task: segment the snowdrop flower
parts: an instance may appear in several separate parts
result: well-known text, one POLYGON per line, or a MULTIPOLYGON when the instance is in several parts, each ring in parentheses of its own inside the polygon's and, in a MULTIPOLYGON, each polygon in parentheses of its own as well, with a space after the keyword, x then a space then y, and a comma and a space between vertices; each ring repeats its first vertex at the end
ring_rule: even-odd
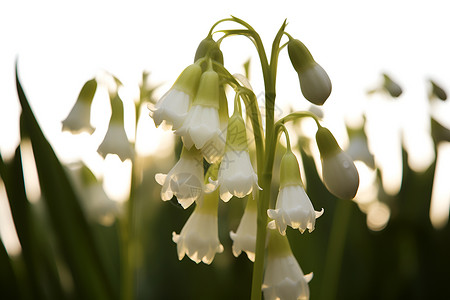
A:
POLYGON ((104 157, 108 154, 117 154, 122 161, 134 158, 134 152, 132 147, 127 137, 124 127, 124 114, 122 101, 117 93, 111 101, 112 113, 108 129, 103 141, 98 148, 97 152, 104 157))
POLYGON ((249 259, 254 263, 255 255, 256 236, 257 230, 257 203, 250 194, 248 198, 245 210, 238 227, 236 232, 230 232, 230 236, 233 241, 232 251, 234 256, 237 257, 241 254, 242 251, 246 252, 249 259))
POLYGON ((185 69, 180 75, 174 84, 168 92, 166 92, 156 104, 154 109, 150 108, 151 114, 157 127, 164 121, 166 125, 172 126, 173 131, 174 130, 178 129, 183 123, 187 115, 188 111, 197 91, 202 70, 200 66, 196 64, 192 64, 185 69))
POLYGON ((311 233, 315 227, 315 220, 323 214, 323 209, 319 212, 315 211, 310 200, 303 187, 300 175, 300 172, 297 159, 290 149, 289 147, 288 150, 282 159, 280 169, 280 188, 275 209, 268 209, 267 215, 274 220, 268 224, 270 228, 277 228, 282 235, 286 235, 286 229, 287 225, 291 226, 294 229, 298 229, 302 234, 307 228, 311 233))
POLYGON ((373 169, 375 168, 375 163, 373 154, 370 151, 368 145, 367 138, 364 131, 364 127, 355 130, 349 129, 349 134, 350 142, 348 147, 345 152, 355 161, 359 160, 365 163, 369 167, 373 169))
POLYGON ((109 226, 114 222, 115 218, 120 213, 118 203, 110 199, 106 194, 102 186, 102 182, 98 180, 89 168, 83 164, 79 171, 79 180, 75 180, 75 183, 80 187, 76 190, 81 192, 81 196, 82 204, 87 216, 90 220, 98 222, 105 226, 109 226))
POLYGON ((267 266, 265 271, 264 280, 262 287, 264 294, 264 299, 269 300, 309 300, 309 288, 308 283, 312 278, 312 273, 304 275, 295 257, 293 256, 287 237, 280 235, 272 229, 268 229, 268 241, 267 266))
POLYGON ((228 110, 228 105, 224 88, 223 86, 219 86, 219 123, 220 133, 209 140, 201 150, 202 153, 205 159, 208 163, 213 164, 219 162, 222 158, 224 154, 226 141, 228 120, 229 119, 228 110))
POLYGON ((183 124, 175 133, 181 136, 185 147, 189 149, 194 145, 198 149, 202 149, 208 142, 221 134, 218 108, 219 110, 219 76, 214 70, 208 70, 201 75, 200 82, 197 94, 191 107, 183 124))
POLYGON ((316 141, 320 152, 322 164, 322 179, 327 189, 338 198, 345 199, 352 199, 356 195, 359 185, 359 175, 351 157, 340 148, 331 132, 326 128, 320 127, 316 134, 316 141))
POLYGON ((190 150, 183 148, 181 154, 180 159, 170 171, 167 175, 159 173, 154 176, 158 184, 162 185, 161 196, 162 200, 165 201, 171 200, 173 196, 176 196, 179 203, 185 208, 189 207, 193 202, 200 199, 204 190, 204 173, 202 157, 201 153, 197 149, 193 148, 190 150))
POLYGON ((307 100, 316 105, 323 105, 331 93, 332 87, 331 82, 326 72, 313 58, 311 54, 304 44, 300 41, 295 39, 291 39, 288 43, 288 52, 292 65, 298 74, 302 93, 307 100))
POLYGON ((179 260, 181 260, 186 255, 197 264, 201 262, 209 264, 213 261, 215 254, 223 252, 223 247, 220 243, 218 236, 218 220, 217 216, 218 202, 218 195, 217 191, 203 195, 203 201, 198 201, 194 211, 182 229, 179 235, 173 232, 173 240, 177 245, 177 249, 179 260))
POLYGON ((90 123, 90 113, 91 105, 97 86, 97 82, 94 78, 85 83, 81 90, 77 100, 75 104, 65 120, 62 123, 62 131, 70 131, 75 134, 80 133, 84 131, 92 135, 94 129, 90 123))
POLYGON ((223 201, 227 202, 234 196, 241 198, 251 193, 255 187, 259 188, 257 176, 252 166, 249 155, 247 141, 245 124, 240 114, 235 111, 232 117, 229 119, 227 131, 227 140, 225 153, 220 166, 218 177, 218 183, 220 187, 220 197, 223 201))

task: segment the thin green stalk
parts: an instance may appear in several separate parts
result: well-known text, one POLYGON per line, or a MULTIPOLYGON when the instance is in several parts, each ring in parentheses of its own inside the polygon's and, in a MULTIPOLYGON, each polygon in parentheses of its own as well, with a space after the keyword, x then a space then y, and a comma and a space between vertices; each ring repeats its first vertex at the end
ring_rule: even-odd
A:
POLYGON ((352 202, 340 199, 338 199, 333 219, 328 247, 325 262, 325 269, 323 277, 320 299, 325 300, 331 300, 336 299, 340 272, 345 245, 346 237, 348 230, 352 206, 352 202))
POLYGON ((121 264, 121 292, 120 299, 125 300, 134 299, 135 265, 134 253, 133 251, 135 243, 135 236, 134 231, 135 227, 134 218, 135 209, 136 189, 138 185, 136 174, 136 164, 134 159, 132 165, 130 195, 125 207, 125 211, 122 219, 120 228, 121 230, 122 243, 121 264))

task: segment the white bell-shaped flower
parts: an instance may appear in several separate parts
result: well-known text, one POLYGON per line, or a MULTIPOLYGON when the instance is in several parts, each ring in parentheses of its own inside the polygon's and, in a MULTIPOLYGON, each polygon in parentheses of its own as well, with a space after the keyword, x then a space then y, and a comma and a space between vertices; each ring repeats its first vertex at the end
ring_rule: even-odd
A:
POLYGON ((176 196, 179 203, 185 208, 189 207, 193 202, 198 200, 201 198, 205 188, 204 181, 204 171, 202 157, 201 153, 197 149, 193 148, 190 150, 183 148, 179 160, 167 175, 159 173, 155 175, 155 180, 162 186, 161 195, 162 200, 165 201, 171 200, 173 196, 176 196))
POLYGON ((163 121, 169 127, 171 126, 173 130, 178 129, 183 123, 187 115, 192 102, 196 94, 199 83, 202 70, 200 66, 196 64, 192 64, 185 69, 180 75, 170 90, 165 93, 156 104, 154 108, 148 107, 151 111, 150 115, 152 116, 157 128, 163 121))
POLYGON ((327 189, 334 195, 342 199, 352 199, 356 195, 359 185, 359 175, 357 170, 351 157, 340 148, 330 131, 326 128, 320 127, 316 134, 316 140, 321 155, 322 165, 322 179, 327 189))
POLYGON ((97 179, 90 169, 86 165, 82 164, 80 168, 72 169, 70 173, 76 187, 76 191, 79 192, 82 207, 88 219, 93 222, 97 222, 105 226, 110 226, 115 220, 115 218, 119 216, 121 208, 118 202, 111 200, 106 194, 102 185, 102 181, 97 179))
POLYGON ((255 187, 259 188, 258 183, 258 178, 252 166, 248 150, 245 124, 240 114, 235 112, 228 122, 226 150, 220 166, 218 177, 218 181, 221 199, 226 202, 230 200, 233 195, 237 197, 242 198, 251 193, 255 187))
POLYGON ((194 211, 185 224, 179 235, 173 232, 173 240, 177 245, 177 249, 179 260, 181 260, 186 255, 197 264, 201 262, 209 264, 213 261, 215 254, 223 252, 223 247, 220 242, 218 236, 218 220, 217 216, 218 202, 218 193, 215 191, 204 195, 204 199, 201 201, 198 200, 194 211))
POLYGON ((288 241, 286 236, 279 235, 278 233, 269 228, 268 237, 267 265, 265 270, 264 281, 262 287, 264 295, 264 299, 269 300, 308 300, 310 295, 308 283, 312 278, 312 273, 306 275, 305 276, 296 259, 293 255, 288 241))
POLYGON ((81 90, 77 100, 75 104, 68 115, 65 120, 62 121, 62 131, 69 131, 75 134, 83 132, 93 133, 94 129, 90 123, 90 114, 91 104, 97 87, 97 83, 95 79, 91 79, 85 83, 81 90))
POLYGON ((275 221, 269 222, 269 227, 273 228, 277 228, 282 235, 285 235, 287 225, 291 226, 294 229, 298 229, 302 234, 307 228, 311 233, 315 227, 315 220, 323 214, 323 209, 319 212, 315 211, 311 202, 303 187, 298 162, 295 156, 289 147, 282 159, 280 169, 280 189, 278 195, 275 209, 268 209, 267 215, 275 221))
POLYGON ((219 162, 222 158, 224 154, 226 141, 228 120, 229 119, 228 110, 228 105, 224 88, 223 86, 219 86, 219 112, 220 134, 216 135, 204 145, 201 150, 203 155, 205 159, 208 163, 213 164, 219 162))
POLYGON ((112 112, 111 118, 107 132, 102 142, 98 147, 97 152, 104 157, 108 154, 117 154, 122 161, 134 158, 134 151, 128 139, 124 128, 123 113, 124 113, 122 101, 120 99, 117 93, 114 98, 111 100, 112 112))
POLYGON ((219 115, 219 76, 214 70, 208 70, 201 75, 199 86, 196 96, 183 124, 175 133, 181 136, 185 147, 189 149, 194 145, 198 149, 202 149, 207 143, 221 134, 219 115))
POLYGON ((250 194, 248 197, 247 204, 242 217, 239 225, 236 232, 230 232, 230 236, 233 241, 232 250, 234 256, 237 257, 241 254, 242 251, 246 252, 249 259, 254 262, 255 256, 255 251, 257 228, 257 203, 250 194))

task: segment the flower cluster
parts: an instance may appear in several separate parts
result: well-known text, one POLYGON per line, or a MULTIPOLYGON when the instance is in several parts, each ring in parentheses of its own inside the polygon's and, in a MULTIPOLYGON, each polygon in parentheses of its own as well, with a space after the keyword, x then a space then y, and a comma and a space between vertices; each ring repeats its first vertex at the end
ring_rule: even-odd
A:
MULTIPOLYGON (((173 240, 176 244, 180 261, 186 254, 193 262, 210 264, 216 254, 224 250, 219 240, 217 211, 219 198, 227 203, 233 198, 248 198, 245 210, 237 230, 229 233, 233 242, 232 251, 236 257, 245 252, 248 258, 255 263, 255 270, 264 270, 256 267, 264 263, 264 250, 268 252, 264 280, 259 285, 259 292, 263 291, 267 299, 309 299, 308 282, 313 276, 304 275, 290 248, 286 233, 288 226, 301 232, 314 230, 316 219, 322 215, 324 210, 316 211, 306 192, 300 174, 299 164, 290 146, 288 133, 284 123, 302 117, 312 117, 317 122, 318 128, 316 139, 323 161, 323 181, 330 192, 340 198, 351 199, 356 193, 358 186, 358 175, 352 162, 340 148, 329 130, 320 125, 317 117, 310 113, 293 113, 276 122, 266 115, 266 134, 264 134, 258 104, 247 78, 240 75, 233 77, 223 65, 223 55, 219 48, 221 40, 229 35, 242 34, 248 36, 261 52, 262 44, 257 33, 245 22, 234 17, 217 22, 213 27, 224 21, 235 21, 249 30, 222 30, 224 37, 217 42, 212 39, 212 29, 207 38, 200 43, 196 53, 194 62, 183 71, 173 85, 154 106, 149 107, 156 126, 170 128, 181 138, 183 146, 179 160, 167 174, 156 174, 155 179, 162 186, 161 197, 165 202, 175 197, 179 204, 185 209, 195 203, 195 209, 179 234, 173 232, 173 240), (285 133, 287 144, 286 152, 282 159, 280 169, 280 186, 278 196, 274 205, 270 205, 270 189, 275 152, 281 132, 285 133), (225 93, 225 84, 234 89, 235 94, 233 114, 228 115, 228 103, 225 93), (247 122, 251 124, 256 151, 249 151, 247 122), (206 173, 203 165, 209 165, 206 173), (241 106, 245 103, 245 111, 241 106)), ((284 31, 285 22, 273 44, 278 45, 283 34, 288 36, 287 48, 294 68, 298 73, 302 92, 306 99, 317 105, 323 105, 331 92, 331 82, 325 71, 314 59, 306 47, 284 31)), ((263 73, 276 74, 262 57, 263 73)), ((273 105, 273 99, 266 95, 266 105, 273 105)), ((274 83, 268 82, 266 87, 274 83)), ((266 107, 266 112, 272 110, 266 107)))

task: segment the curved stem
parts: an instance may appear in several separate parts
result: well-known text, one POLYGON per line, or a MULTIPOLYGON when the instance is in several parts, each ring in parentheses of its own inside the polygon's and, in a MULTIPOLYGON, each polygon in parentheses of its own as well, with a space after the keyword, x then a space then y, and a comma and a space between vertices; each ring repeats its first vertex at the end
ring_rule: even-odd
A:
POLYGON ((279 130, 279 127, 284 125, 286 122, 291 121, 302 118, 306 117, 310 117, 311 118, 315 121, 318 128, 322 127, 317 116, 314 114, 310 112, 306 111, 297 111, 299 112, 294 112, 282 118, 276 122, 275 127, 276 127, 276 131, 279 130))
POLYGON ((283 125, 282 124, 281 128, 284 133, 286 141, 287 147, 287 151, 291 152, 292 151, 291 148, 289 134, 287 128, 283 125))

